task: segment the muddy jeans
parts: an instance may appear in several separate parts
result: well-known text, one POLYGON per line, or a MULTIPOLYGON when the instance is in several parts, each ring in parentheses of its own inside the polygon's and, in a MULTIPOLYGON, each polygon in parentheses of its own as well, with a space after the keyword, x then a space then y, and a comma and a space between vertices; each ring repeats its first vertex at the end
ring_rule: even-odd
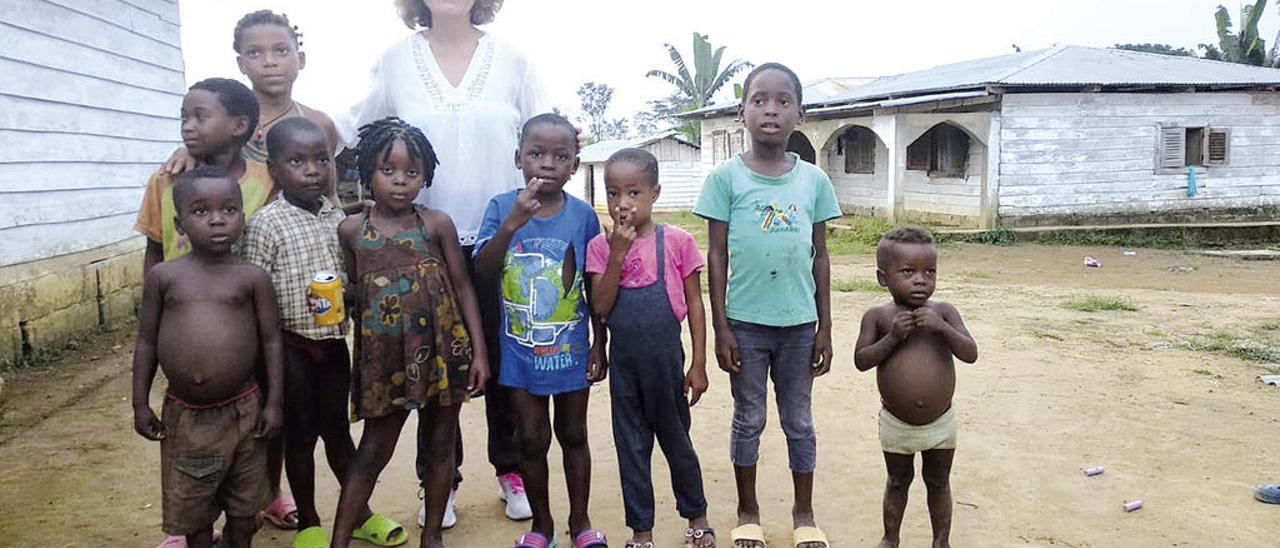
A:
POLYGON ((810 373, 816 323, 785 327, 774 327, 730 320, 729 324, 738 345, 741 364, 740 372, 730 376, 734 407, 731 432, 731 460, 735 466, 754 466, 759 458, 759 440, 766 423, 767 412, 768 380, 772 377, 782 428, 787 440, 790 468, 795 473, 812 473, 816 465, 816 436, 811 413, 811 395, 813 378, 810 373))

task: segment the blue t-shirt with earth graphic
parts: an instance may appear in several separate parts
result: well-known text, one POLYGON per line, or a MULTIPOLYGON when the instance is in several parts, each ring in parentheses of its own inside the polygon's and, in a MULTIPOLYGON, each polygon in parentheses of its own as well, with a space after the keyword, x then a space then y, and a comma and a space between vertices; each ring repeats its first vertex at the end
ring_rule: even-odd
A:
MULTIPOLYGON (((568 194, 560 214, 546 219, 532 219, 515 234, 506 253, 500 285, 502 301, 500 384, 543 396, 575 391, 588 387, 586 371, 589 349, 590 316, 585 298, 584 269, 588 242, 600 232, 599 220, 591 206, 568 194), (570 282, 566 285, 565 268, 571 269, 570 282)), ((513 191, 492 197, 485 211, 473 252, 477 255, 496 233, 499 226, 513 208, 519 191, 513 191)))

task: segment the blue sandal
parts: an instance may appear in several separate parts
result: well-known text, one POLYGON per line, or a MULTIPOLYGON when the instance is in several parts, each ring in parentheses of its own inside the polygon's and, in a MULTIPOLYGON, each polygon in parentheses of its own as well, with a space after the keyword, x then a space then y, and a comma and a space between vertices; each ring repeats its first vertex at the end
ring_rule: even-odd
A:
POLYGON ((1260 485, 1255 488, 1255 498, 1262 502, 1270 504, 1280 504, 1280 484, 1271 484, 1267 485, 1260 485))

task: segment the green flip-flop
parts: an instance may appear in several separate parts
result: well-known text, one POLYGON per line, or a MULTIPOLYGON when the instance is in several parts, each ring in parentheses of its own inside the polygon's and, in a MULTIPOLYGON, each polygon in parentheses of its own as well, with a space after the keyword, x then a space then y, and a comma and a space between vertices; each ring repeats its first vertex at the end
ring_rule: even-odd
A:
POLYGON ((293 539, 291 548, 330 548, 328 536, 320 526, 312 526, 298 532, 293 539))
POLYGON ((407 542, 409 536, 402 525, 381 514, 375 513, 356 530, 352 533, 352 538, 362 540, 379 546, 390 547, 398 546, 407 542))

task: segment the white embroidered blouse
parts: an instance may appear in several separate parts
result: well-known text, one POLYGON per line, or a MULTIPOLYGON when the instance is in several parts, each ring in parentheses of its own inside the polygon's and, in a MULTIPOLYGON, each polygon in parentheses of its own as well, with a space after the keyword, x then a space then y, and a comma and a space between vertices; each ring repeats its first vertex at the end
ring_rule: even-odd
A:
POLYGON ((543 86, 529 62, 510 46, 485 32, 481 37, 461 83, 456 88, 445 78, 423 33, 418 31, 390 47, 372 69, 370 93, 347 112, 334 118, 340 137, 347 146, 354 146, 359 126, 389 116, 396 116, 423 130, 440 159, 432 185, 418 195, 416 202, 445 211, 456 224, 461 245, 473 245, 486 205, 492 196, 525 186, 520 172, 514 167, 514 156, 522 123, 535 115, 551 111, 543 86))

